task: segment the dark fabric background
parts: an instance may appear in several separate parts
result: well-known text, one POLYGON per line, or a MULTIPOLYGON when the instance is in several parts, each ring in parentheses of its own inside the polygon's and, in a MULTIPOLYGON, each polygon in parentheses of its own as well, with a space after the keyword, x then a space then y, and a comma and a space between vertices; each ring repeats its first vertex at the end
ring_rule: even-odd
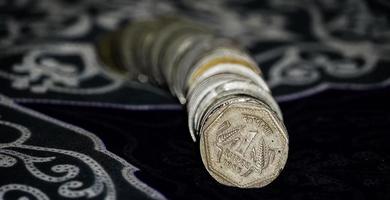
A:
MULTIPOLYGON (((140 170, 134 173, 137 178, 168 199, 295 199, 376 199, 381 200, 390 199, 390 70, 389 66, 390 42, 389 3, 385 0, 366 1, 362 0, 295 0, 287 1, 275 0, 213 1, 203 0, 195 1, 185 0, 179 1, 163 0, 159 1, 95 0, 72 1, 60 0, 0 0, 0 94, 7 96, 21 105, 92 132, 102 140, 109 150, 140 170), (119 79, 107 72, 99 61, 94 48, 101 35, 118 28, 132 20, 172 12, 181 14, 215 26, 223 34, 234 37, 247 46, 253 56, 264 71, 264 75, 281 107, 290 140, 290 150, 287 164, 280 177, 267 187, 259 189, 241 189, 223 186, 214 181, 204 168, 200 158, 198 144, 192 142, 187 126, 186 112, 178 102, 166 92, 149 86, 119 79), (56 74, 40 74, 39 78, 33 79, 33 75, 45 59, 55 60, 58 68, 73 66, 78 72, 64 82, 52 79, 56 74), (83 91, 113 85, 113 89, 103 92, 88 93, 83 91), (77 77, 88 69, 93 71, 85 80, 77 77), (53 81, 49 86, 43 84, 46 80, 53 81)), ((86 152, 104 165, 116 182, 121 199, 141 199, 151 197, 143 194, 122 180, 121 165, 114 160, 94 151, 87 151, 88 141, 76 137, 54 138, 51 143, 43 138, 52 129, 38 129, 46 133, 34 132, 33 141, 46 141, 38 145, 52 145, 63 142, 58 148, 64 147, 86 152)), ((0 168, 0 184, 26 178, 25 170, 22 166, 19 171, 13 168, 0 168)), ((17 121, 20 113, 0 109, 0 120, 12 119, 17 121)), ((58 199, 57 188, 40 188, 54 199, 58 199)), ((28 124, 31 129, 38 125, 22 117, 19 122, 28 124)), ((10 132, 0 127, 0 141, 6 140, 5 134, 10 132)), ((10 194, 6 199, 16 198, 16 194, 10 194)), ((105 193, 95 198, 103 198, 105 193)))
POLYGON ((146 183, 162 192, 168 199, 319 199, 323 200, 332 199, 390 199, 390 148, 389 143, 390 105, 390 89, 379 89, 381 90, 355 92, 340 90, 330 90, 314 96, 286 103, 280 104, 284 114, 285 123, 290 135, 290 153, 286 167, 278 179, 268 186, 261 189, 240 189, 223 186, 214 181, 204 168, 200 158, 199 147, 190 140, 186 124, 186 115, 183 110, 173 111, 163 111, 133 112, 110 109, 97 109, 78 107, 73 107, 30 105, 31 108, 87 129, 98 135, 105 143, 110 150, 137 166, 142 170, 136 173, 146 183))

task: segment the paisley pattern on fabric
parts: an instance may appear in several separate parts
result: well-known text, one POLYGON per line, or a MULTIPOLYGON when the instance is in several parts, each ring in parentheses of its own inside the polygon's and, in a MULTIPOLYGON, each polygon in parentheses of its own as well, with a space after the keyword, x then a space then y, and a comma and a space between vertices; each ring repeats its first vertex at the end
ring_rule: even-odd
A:
POLYGON ((139 180, 134 174, 138 169, 121 158, 107 151, 101 141, 93 134, 79 128, 53 119, 22 107, 16 105, 4 96, 0 96, 0 128, 2 135, 0 139, 0 172, 2 176, 0 183, 0 199, 9 199, 6 194, 31 195, 38 199, 77 199, 81 198, 96 199, 120 199, 137 193, 140 199, 148 197, 156 199, 165 199, 162 195, 139 180))
POLYGON ((121 108, 126 109, 179 109, 176 103, 168 94, 157 89, 122 80, 106 72, 94 50, 94 44, 102 34, 115 29, 128 22, 136 19, 172 13, 177 13, 187 16, 216 28, 221 34, 236 38, 242 43, 247 46, 264 72, 265 77, 270 85, 273 92, 279 101, 291 100, 317 93, 329 88, 350 89, 368 89, 382 87, 390 83, 388 66, 390 51, 390 39, 389 4, 381 0, 370 1, 360 0, 293 0, 289 1, 271 0, 257 1, 249 0, 243 1, 223 0, 209 1, 205 0, 195 1, 186 0, 180 1, 165 0, 159 1, 91 0, 75 1, 2 0, 0 4, 0 51, 0 83, 8 88, 4 93, 19 102, 27 103, 32 102, 121 108), (15 18, 14 13, 24 13, 15 18))
POLYGON ((13 65, 8 69, 0 70, 0 76, 11 81, 11 88, 18 90, 28 90, 32 93, 45 93, 49 91, 68 94, 82 95, 103 94, 114 90, 120 87, 123 81, 101 74, 95 53, 93 48, 90 44, 70 43, 64 44, 55 44, 30 47, 20 47, 8 49, 5 54, 10 56, 14 56, 26 52, 23 56, 21 62, 13 65), (83 86, 89 82, 97 82, 92 86, 83 86))

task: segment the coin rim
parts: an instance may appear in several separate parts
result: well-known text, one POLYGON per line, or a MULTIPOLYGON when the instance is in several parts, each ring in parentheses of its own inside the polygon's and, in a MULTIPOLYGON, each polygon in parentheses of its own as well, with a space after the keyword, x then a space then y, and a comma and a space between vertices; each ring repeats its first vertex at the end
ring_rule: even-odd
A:
POLYGON ((247 105, 242 105, 242 101, 240 106, 235 103, 226 106, 226 108, 218 108, 224 110, 217 112, 219 114, 213 119, 209 118, 208 120, 214 120, 207 127, 207 128, 201 131, 201 136, 200 140, 201 148, 200 146, 202 160, 210 174, 212 176, 219 182, 226 185, 235 186, 242 188, 246 188, 263 187, 267 185, 277 178, 287 163, 289 146, 289 141, 287 136, 287 132, 284 126, 280 126, 281 122, 277 120, 275 114, 269 110, 263 107, 259 107, 254 108, 247 105), (251 182, 245 184, 241 184, 238 182, 222 174, 218 170, 213 167, 212 163, 210 163, 210 149, 209 145, 206 141, 210 130, 213 124, 224 116, 228 110, 235 107, 241 109, 253 109, 267 113, 273 124, 273 127, 278 131, 279 137, 282 135, 282 146, 285 147, 275 169, 278 169, 273 172, 265 178, 261 178, 251 182))

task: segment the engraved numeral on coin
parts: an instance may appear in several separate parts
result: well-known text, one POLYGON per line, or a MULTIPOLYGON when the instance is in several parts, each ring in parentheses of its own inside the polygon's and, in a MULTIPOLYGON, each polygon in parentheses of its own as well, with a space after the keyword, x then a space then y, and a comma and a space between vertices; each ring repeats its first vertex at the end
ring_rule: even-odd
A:
POLYGON ((257 133, 257 130, 251 130, 241 138, 241 142, 236 151, 243 156, 245 156, 245 154, 250 145, 255 137, 257 133))

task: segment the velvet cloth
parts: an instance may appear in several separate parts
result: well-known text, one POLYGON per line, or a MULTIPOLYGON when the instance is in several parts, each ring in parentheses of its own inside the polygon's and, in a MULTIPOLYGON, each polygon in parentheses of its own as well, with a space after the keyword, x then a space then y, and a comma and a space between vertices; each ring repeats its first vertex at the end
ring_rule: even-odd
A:
POLYGON ((390 52, 390 4, 384 0, 365 1, 361 0, 334 1, 330 0, 206 1, 165 1, 86 0, 76 1, 0 0, 0 199, 16 199, 23 196, 33 199, 253 199, 390 199, 390 148, 389 144, 390 105, 390 71, 388 67, 390 52), (236 38, 247 47, 263 71, 264 76, 280 105, 289 135, 290 149, 287 164, 278 179, 263 189, 239 189, 220 185, 207 173, 201 161, 198 144, 192 142, 188 129, 185 109, 167 92, 152 86, 122 79, 108 71, 100 61, 94 46, 104 34, 134 20, 169 13, 181 14, 215 27, 221 34, 236 38))

